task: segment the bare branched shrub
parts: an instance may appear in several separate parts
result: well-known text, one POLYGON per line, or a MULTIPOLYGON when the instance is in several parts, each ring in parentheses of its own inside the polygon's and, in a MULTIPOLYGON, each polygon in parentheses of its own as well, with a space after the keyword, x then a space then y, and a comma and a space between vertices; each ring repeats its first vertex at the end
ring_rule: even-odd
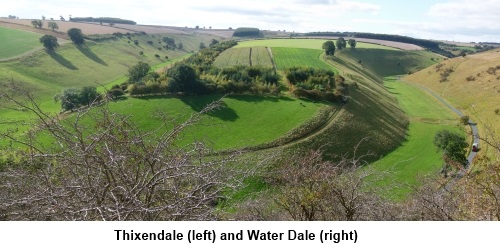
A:
POLYGON ((27 112, 31 113, 36 119, 31 131, 21 137, 17 137, 10 132, 3 132, 0 140, 10 139, 19 149, 14 160, 0 162, 0 219, 5 220, 209 220, 216 219, 215 207, 225 191, 237 187, 249 172, 249 168, 239 168, 237 160, 239 152, 216 156, 202 141, 183 146, 178 143, 178 139, 184 129, 200 120, 205 113, 219 107, 218 102, 213 103, 184 122, 172 125, 172 121, 163 115, 164 123, 154 131, 144 132, 131 122, 129 117, 112 112, 106 105, 72 114, 63 120, 42 111, 31 94, 12 85, 2 87, 4 91, 0 95, 0 103, 14 105, 27 112), (25 96, 27 100, 21 101, 13 97, 13 93, 25 96), (40 143, 40 135, 50 139, 40 143))
POLYGON ((372 168, 360 158, 343 158, 337 162, 324 161, 320 150, 312 150, 305 155, 287 160, 277 171, 276 180, 279 186, 279 192, 275 199, 276 204, 293 220, 392 220, 399 217, 396 208, 389 202, 381 198, 375 190, 376 186, 372 184, 379 180, 381 174, 376 174, 372 168))
POLYGON ((408 205, 407 211, 403 212, 407 219, 420 220, 500 220, 500 163, 498 158, 500 157, 500 140, 495 135, 491 127, 485 125, 483 134, 489 136, 480 138, 483 143, 487 144, 492 148, 497 159, 492 159, 484 156, 480 157, 474 161, 473 169, 466 173, 465 176, 459 179, 450 179, 446 181, 449 183, 442 183, 442 180, 428 179, 422 182, 423 186, 414 188, 414 196, 408 205))

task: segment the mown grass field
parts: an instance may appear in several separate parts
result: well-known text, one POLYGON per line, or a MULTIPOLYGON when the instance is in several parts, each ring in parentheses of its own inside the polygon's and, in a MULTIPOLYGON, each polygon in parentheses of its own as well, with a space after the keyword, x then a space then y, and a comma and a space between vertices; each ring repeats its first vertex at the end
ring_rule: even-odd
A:
POLYGON ((279 47, 273 47, 272 51, 276 66, 278 70, 284 70, 293 67, 308 67, 319 68, 329 70, 334 70, 334 67, 325 62, 321 60, 322 50, 312 49, 295 48, 279 47))
MULTIPOLYGON (((322 44, 328 40, 325 39, 265 39, 261 40, 251 40, 247 41, 239 42, 236 48, 251 47, 255 47, 259 46, 266 47, 281 47, 294 48, 315 49, 322 50, 322 44)), ((395 50, 400 50, 395 48, 374 44, 359 42, 357 42, 356 48, 374 49, 395 50)), ((350 50, 349 46, 347 46, 346 50, 350 50)))
POLYGON ((38 48, 43 48, 39 40, 42 35, 40 34, 3 27, 0 27, 0 60, 14 57, 38 48))
POLYGON ((378 161, 373 164, 376 171, 384 171, 388 172, 384 178, 376 183, 378 185, 388 189, 384 195, 396 200, 403 200, 411 191, 410 185, 418 185, 418 176, 424 176, 429 175, 438 177, 440 169, 442 165, 441 153, 436 152, 433 142, 434 137, 437 132, 445 129, 457 132, 461 132, 458 122, 458 116, 436 99, 417 87, 412 85, 405 84, 392 78, 392 79, 387 78, 384 84, 387 89, 394 95, 405 112, 409 117, 410 122, 405 141, 395 151, 391 152, 378 161))
MULTIPOLYGON (((500 53, 495 50, 485 52, 451 59, 442 62, 441 69, 453 69, 445 81, 441 81, 443 70, 438 70, 435 65, 416 73, 405 77, 404 80, 410 82, 417 83, 430 89, 445 99, 466 115, 470 116, 473 121, 477 123, 480 136, 485 137, 500 136, 500 113, 494 112, 498 109, 500 112, 500 69, 500 53), (493 71, 489 69, 498 69, 493 71)), ((482 144, 480 154, 490 154, 494 150, 486 144, 482 144)))

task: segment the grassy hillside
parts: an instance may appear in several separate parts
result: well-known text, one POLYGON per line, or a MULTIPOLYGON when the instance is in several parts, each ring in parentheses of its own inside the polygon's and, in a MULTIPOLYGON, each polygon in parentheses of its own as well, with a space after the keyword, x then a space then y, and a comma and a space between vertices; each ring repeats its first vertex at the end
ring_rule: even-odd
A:
POLYGON ((2 27, 0 27, 0 61, 9 58, 17 56, 27 52, 39 48, 43 48, 39 41, 39 39, 42 35, 40 34, 24 31, 2 27))
MULTIPOLYGON (((186 55, 191 51, 197 49, 200 42, 209 42, 211 38, 207 36, 193 35, 167 35, 175 39, 176 43, 183 43, 184 50, 159 50, 160 41, 165 35, 157 34, 155 35, 136 35, 130 40, 126 38, 110 40, 99 42, 86 41, 85 46, 79 47, 72 44, 66 44, 59 47, 56 51, 51 53, 41 50, 23 56, 18 59, 6 62, 0 62, 0 82, 8 82, 12 80, 35 94, 42 106, 46 111, 55 113, 60 111, 60 106, 53 101, 53 96, 66 88, 88 86, 98 86, 110 83, 119 84, 127 79, 123 77, 128 73, 129 67, 142 60, 152 65, 167 65, 186 55), (134 45, 134 40, 138 40, 138 45, 134 45), (153 45, 149 45, 147 41, 153 41, 153 45), (155 57, 155 54, 161 55, 159 59, 155 57), (168 61, 165 56, 169 57, 168 61)), ((28 114, 0 107, 0 131, 11 127, 13 122, 21 122, 29 118, 28 114)), ((21 131, 27 129, 21 125, 21 131)))
POLYGON ((357 64, 362 68, 368 68, 379 76, 384 77, 396 75, 412 73, 443 60, 443 57, 427 51, 403 51, 391 50, 371 49, 357 48, 354 50, 344 50, 338 53, 338 57, 345 55, 349 56, 350 58, 357 59, 357 64))
POLYGON ((357 83, 350 87, 348 95, 350 99, 336 118, 334 123, 326 130, 325 137, 314 138, 299 147, 322 146, 328 148, 328 152, 339 154, 355 148, 359 142, 357 156, 368 153, 367 160, 377 160, 398 148, 406 138, 406 132, 409 126, 409 121, 394 94, 383 86, 383 76, 389 74, 402 74, 409 69, 403 66, 411 67, 415 69, 423 69, 427 63, 432 63, 431 57, 437 57, 436 55, 424 52, 370 49, 366 49, 365 53, 352 52, 351 50, 345 50, 337 53, 329 63, 339 70, 340 74, 347 78, 349 83, 357 83), (395 69, 389 69, 393 63, 389 60, 398 60, 403 67, 395 69), (379 60, 377 65, 372 59, 374 54, 383 57, 387 57, 387 60, 379 60), (373 62, 365 65, 359 63, 359 60, 373 62))
MULTIPOLYGON (((226 96, 223 100, 224 105, 218 110, 212 112, 198 124, 190 128, 184 132, 182 143, 191 143, 195 140, 200 140, 209 143, 213 149, 218 150, 254 146, 275 140, 305 122, 317 113, 325 104, 285 97, 266 97, 249 95, 226 96)), ((142 130, 149 133, 157 128, 164 122, 157 112, 164 113, 179 124, 188 119, 193 113, 201 111, 207 105, 221 98, 221 95, 203 95, 205 96, 128 98, 124 101, 112 102, 108 105, 111 111, 130 116, 131 120, 142 130)), ((94 126, 92 120, 88 120, 84 122, 90 129, 94 126)))
MULTIPOLYGON (((493 135, 500 136, 500 112, 496 113, 497 109, 500 111, 500 77, 500 52, 497 50, 490 51, 443 61, 441 65, 435 65, 404 78, 405 81, 414 82, 427 87, 446 99, 465 114, 470 116, 472 120, 478 123, 480 135, 483 137, 491 136, 486 130, 485 126, 493 128, 493 135)), ((488 146, 484 143, 482 151, 488 152, 488 146)))
POLYGON ((437 177, 442 164, 441 154, 437 152, 434 146, 433 141, 436 132, 445 129, 460 132, 461 127, 458 127, 458 116, 436 99, 418 87, 403 83, 393 78, 388 78, 384 83, 385 87, 396 97, 399 103, 409 118, 409 126, 405 140, 401 146, 394 151, 388 154, 374 165, 377 170, 390 172, 391 173, 377 184, 388 187, 386 196, 396 199, 403 199, 412 191, 407 185, 416 185, 417 180, 416 176, 433 174, 437 177))

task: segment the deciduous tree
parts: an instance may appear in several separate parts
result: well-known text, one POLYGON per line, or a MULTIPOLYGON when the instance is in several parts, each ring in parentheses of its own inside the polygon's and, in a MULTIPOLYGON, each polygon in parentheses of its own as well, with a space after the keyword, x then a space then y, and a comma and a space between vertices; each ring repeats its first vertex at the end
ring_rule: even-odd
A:
POLYGON ((342 37, 341 37, 337 39, 336 43, 336 47, 340 50, 341 50, 346 48, 346 44, 347 44, 344 38, 342 37))
POLYGON ((54 31, 54 30, 58 30, 59 28, 57 23, 55 22, 48 22, 48 27, 54 31))
POLYGON ((334 55, 336 47, 335 46, 334 42, 332 41, 328 41, 324 42, 322 47, 325 51, 326 55, 334 55))
POLYGON ((32 20, 31 23, 33 26, 33 27, 38 28, 42 28, 43 24, 44 23, 40 20, 32 20))
POLYGON ((73 42, 74 44, 78 45, 82 45, 84 42, 84 36, 81 30, 81 29, 76 28, 72 28, 67 31, 68 35, 73 42))
POLYGON ((46 50, 51 51, 53 51, 59 46, 57 38, 51 35, 45 35, 40 38, 40 42, 42 43, 46 50))
POLYGON ((148 73, 151 69, 150 65, 147 63, 140 61, 142 62, 139 62, 135 65, 129 68, 128 73, 129 81, 127 82, 132 83, 137 83, 141 81, 148 73))
POLYGON ((437 132, 434 138, 434 144, 438 150, 442 152, 442 156, 445 163, 448 167, 463 168, 467 163, 466 152, 466 148, 468 145, 464 137, 456 133, 453 133, 447 130, 444 130, 437 132))
POLYGON ((349 38, 348 43, 350 46, 350 47, 354 49, 356 47, 357 43, 355 39, 350 39, 349 38))

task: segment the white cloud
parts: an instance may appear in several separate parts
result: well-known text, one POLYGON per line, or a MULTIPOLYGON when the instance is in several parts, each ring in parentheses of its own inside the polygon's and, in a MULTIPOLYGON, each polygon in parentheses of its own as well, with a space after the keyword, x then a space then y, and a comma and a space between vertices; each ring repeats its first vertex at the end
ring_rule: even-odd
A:
POLYGON ((431 6, 428 12, 429 16, 434 18, 440 22, 446 22, 449 26, 475 28, 484 28, 496 26, 500 23, 500 1, 496 0, 485 0, 480 2, 461 0, 457 1, 444 3, 438 3, 431 6))

